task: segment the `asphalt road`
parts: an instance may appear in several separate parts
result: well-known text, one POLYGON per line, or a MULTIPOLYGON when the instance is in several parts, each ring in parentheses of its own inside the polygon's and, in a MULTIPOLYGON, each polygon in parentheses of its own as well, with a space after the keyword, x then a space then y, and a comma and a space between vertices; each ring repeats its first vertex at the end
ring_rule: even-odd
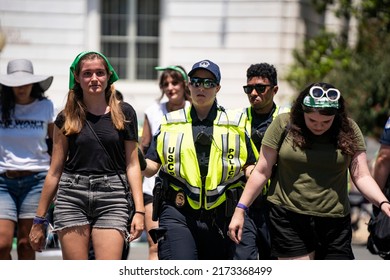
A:
MULTIPOLYGON (((131 260, 147 260, 148 250, 146 242, 135 242, 131 244, 130 253, 128 259, 131 260)), ((356 260, 383 260, 379 256, 373 255, 367 250, 365 246, 361 245, 353 245, 353 249, 355 256, 356 260)), ((61 252, 59 249, 49 249, 43 252, 36 255, 38 260, 58 260, 62 259, 61 252)), ((16 259, 16 251, 13 249, 12 254, 13 259, 16 259)))

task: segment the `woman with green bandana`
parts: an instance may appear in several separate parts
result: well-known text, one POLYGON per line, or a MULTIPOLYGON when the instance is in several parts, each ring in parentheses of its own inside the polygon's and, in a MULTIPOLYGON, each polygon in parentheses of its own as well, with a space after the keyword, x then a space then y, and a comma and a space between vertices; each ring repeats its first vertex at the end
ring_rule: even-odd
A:
POLYGON ((75 59, 70 68, 69 92, 65 108, 58 115, 55 121, 53 152, 50 168, 44 184, 42 194, 30 234, 30 242, 33 249, 40 252, 44 247, 45 239, 45 227, 48 223, 45 217, 51 201, 56 197, 54 216, 54 230, 59 236, 63 258, 77 260, 88 259, 89 243, 91 238, 96 259, 121 259, 124 242, 138 238, 144 229, 144 216, 145 212, 142 195, 142 180, 137 149, 138 142, 137 119, 135 111, 131 105, 117 100, 114 84, 118 77, 110 63, 103 54, 96 52, 82 52, 75 59), (134 195, 135 213, 128 231, 129 210, 127 197, 130 191, 134 195))
MULTIPOLYGON (((188 86, 188 77, 185 70, 182 66, 171 65, 166 67, 155 67, 155 70, 162 71, 159 80, 159 87, 161 91, 160 97, 151 105, 145 110, 144 120, 140 147, 145 155, 146 154, 151 143, 153 135, 157 132, 163 117, 167 113, 191 106, 189 100, 190 94, 188 86)), ((149 178, 144 176, 143 181, 143 185, 144 201, 146 213, 145 218, 145 228, 148 233, 150 230, 158 227, 158 222, 152 220, 152 211, 153 191, 155 184, 155 179, 157 175, 149 178)), ((148 259, 153 260, 158 259, 157 248, 157 244, 154 243, 150 235, 148 235, 148 244, 149 250, 148 259)))
POLYGON ((270 229, 272 253, 280 259, 354 259, 351 244, 352 234, 348 193, 348 173, 361 193, 373 204, 379 206, 386 215, 390 216, 390 204, 370 174, 367 164, 364 138, 357 124, 347 117, 344 100, 339 90, 327 83, 314 83, 301 92, 294 103, 291 112, 277 116, 265 133, 260 153, 260 158, 247 183, 229 226, 229 236, 236 243, 240 242, 244 218, 244 211, 262 191, 262 186, 271 178, 268 200, 270 204, 270 229))

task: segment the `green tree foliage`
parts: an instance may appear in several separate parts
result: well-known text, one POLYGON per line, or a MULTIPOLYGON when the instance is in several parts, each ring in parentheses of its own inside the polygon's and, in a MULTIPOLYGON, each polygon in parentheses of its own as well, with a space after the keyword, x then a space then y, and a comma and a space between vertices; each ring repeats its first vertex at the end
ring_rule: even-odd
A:
POLYGON ((358 36, 356 45, 351 47, 346 44, 348 36, 347 28, 342 28, 340 35, 323 31, 313 38, 306 40, 302 49, 293 51, 294 61, 287 75, 287 79, 292 86, 299 91, 309 83, 316 81, 326 81, 338 87, 347 101, 350 114, 359 124, 364 134, 371 136, 378 137, 390 112, 390 61, 390 0, 362 0, 357 2, 359 6, 352 6, 351 0, 313 0, 313 4, 320 13, 324 12, 328 4, 338 3, 339 9, 334 13, 345 21, 347 27, 352 14, 358 21, 358 36))
POLYGON ((345 69, 350 65, 351 55, 350 50, 344 46, 340 39, 336 34, 324 31, 323 31, 315 37, 307 40, 304 43, 303 49, 297 49, 293 51, 294 62, 291 66, 286 78, 286 79, 294 89, 301 90, 308 84, 322 80, 324 80, 331 71, 336 68, 345 69))

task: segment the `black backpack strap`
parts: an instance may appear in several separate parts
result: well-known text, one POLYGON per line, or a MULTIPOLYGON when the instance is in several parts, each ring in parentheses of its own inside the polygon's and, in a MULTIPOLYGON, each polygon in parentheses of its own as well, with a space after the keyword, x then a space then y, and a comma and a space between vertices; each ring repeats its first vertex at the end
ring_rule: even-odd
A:
POLYGON ((277 151, 279 152, 280 149, 289 131, 291 125, 290 124, 289 122, 284 129, 280 139, 278 143, 278 147, 277 151))

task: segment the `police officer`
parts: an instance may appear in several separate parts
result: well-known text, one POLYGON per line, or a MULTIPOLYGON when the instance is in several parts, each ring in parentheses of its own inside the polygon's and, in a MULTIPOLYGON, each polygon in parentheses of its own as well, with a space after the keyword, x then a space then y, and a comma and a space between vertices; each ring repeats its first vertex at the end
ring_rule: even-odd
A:
MULTIPOLYGON (((247 84, 243 86, 244 91, 248 98, 250 106, 245 109, 250 125, 249 131, 252 140, 256 148, 256 157, 260 149, 262 139, 266 130, 275 117, 282 112, 286 112, 287 110, 276 105, 274 101, 274 96, 278 91, 277 72, 274 66, 267 63, 251 64, 246 73, 247 84)), ((251 229, 245 239, 243 236, 241 243, 236 246, 234 259, 272 259, 270 247, 270 240, 268 228, 268 209, 266 201, 266 187, 263 194, 259 196, 251 206, 248 214, 250 218, 247 227, 251 229)))
POLYGON ((227 236, 227 231, 231 215, 235 208, 237 200, 230 201, 232 197, 237 197, 254 165, 256 159, 251 143, 249 135, 246 131, 247 122, 246 115, 242 110, 227 110, 217 105, 216 96, 220 89, 221 74, 218 65, 209 60, 204 60, 194 64, 189 74, 190 80, 189 86, 192 103, 191 107, 172 112, 164 116, 160 129, 156 134, 146 155, 147 167, 143 174, 148 177, 153 175, 161 168, 159 175, 163 179, 164 191, 162 208, 159 217, 160 230, 166 233, 159 238, 158 249, 159 259, 232 259, 234 245, 227 236))

